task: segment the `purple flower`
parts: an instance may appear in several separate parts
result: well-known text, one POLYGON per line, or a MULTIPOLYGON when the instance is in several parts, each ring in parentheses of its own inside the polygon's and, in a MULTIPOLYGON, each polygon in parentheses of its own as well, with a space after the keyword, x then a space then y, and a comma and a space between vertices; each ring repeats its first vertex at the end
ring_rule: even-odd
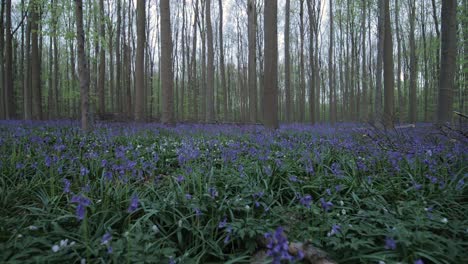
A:
POLYGON ((172 257, 170 257, 169 262, 169 264, 176 264, 176 262, 174 258, 172 257))
POLYGON ((70 193, 70 189, 71 183, 69 180, 64 178, 63 180, 64 186, 63 192, 66 193, 70 193))
POLYGON ((81 176, 85 176, 89 174, 89 170, 85 167, 81 166, 80 170, 80 174, 81 176))
POLYGON ((422 259, 418 259, 413 263, 416 264, 424 264, 423 260, 422 259))
POLYGON ((184 181, 185 180, 184 176, 180 175, 177 177, 177 182, 180 183, 184 181))
POLYGON ((195 208, 194 210, 195 214, 197 217, 201 216, 202 213, 200 209, 199 208, 195 208))
POLYGON ((331 209, 332 206, 333 208, 333 203, 329 201, 327 203, 327 200, 326 202, 324 198, 320 198, 320 202, 323 209, 327 212, 331 209))
POLYGON ((106 232, 101 239, 101 245, 108 245, 109 243, 112 239, 112 235, 108 232, 106 232))
POLYGON ((191 200, 192 199, 192 195, 190 194, 185 194, 185 198, 188 200, 191 200))
POLYGON ((135 194, 134 194, 131 199, 130 205, 129 206, 127 210, 127 212, 132 213, 137 210, 139 202, 138 196, 135 194))
POLYGON ((385 249, 394 250, 396 249, 396 242, 393 238, 387 237, 386 236, 385 243, 385 249))
POLYGON ((91 200, 86 197, 82 195, 74 195, 71 200, 71 203, 75 203, 77 204, 76 213, 76 217, 80 220, 84 219, 84 218, 86 211, 86 207, 90 205, 91 204, 91 200))
POLYGON ((225 216, 222 221, 218 224, 218 228, 221 228, 219 229, 226 227, 227 223, 227 217, 225 216))
POLYGON ((327 236, 331 236, 338 233, 339 231, 340 233, 341 227, 341 226, 337 224, 334 224, 332 227, 331 231, 329 232, 328 232, 327 236))
POLYGON ((212 199, 213 197, 213 199, 216 198, 218 195, 218 191, 215 189, 217 188, 211 187, 208 191, 212 199))
POLYGON ((103 159, 101 162, 101 167, 106 167, 108 163, 107 160, 103 159))
POLYGON ((267 233, 263 236, 267 239, 267 249, 268 247, 267 255, 273 257, 273 263, 280 264, 282 260, 293 260, 293 256, 289 254, 289 243, 286 236, 284 234, 284 230, 282 227, 278 227, 274 234, 270 233, 267 233))
POLYGON ((312 196, 308 194, 308 195, 303 196, 300 200, 300 203, 305 206, 305 207, 310 208, 312 200, 312 196))

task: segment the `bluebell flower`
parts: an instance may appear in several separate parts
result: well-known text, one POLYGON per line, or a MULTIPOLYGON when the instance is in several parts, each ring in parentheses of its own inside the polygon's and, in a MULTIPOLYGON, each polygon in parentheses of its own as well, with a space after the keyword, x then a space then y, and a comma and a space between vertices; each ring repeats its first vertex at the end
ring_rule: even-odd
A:
POLYGON ((192 199, 192 195, 190 194, 185 194, 185 198, 188 200, 191 200, 192 199))
POLYGON ((132 213, 137 210, 139 202, 138 196, 135 194, 134 194, 131 199, 130 205, 129 206, 127 210, 127 212, 132 213))
POLYGON ((333 203, 329 201, 327 203, 327 200, 326 202, 324 198, 320 198, 320 202, 323 209, 327 212, 333 207, 333 203))
POLYGON ((418 259, 413 263, 416 264, 424 264, 423 260, 422 259, 418 259))
POLYGON ((222 221, 218 224, 218 228, 221 228, 219 229, 226 227, 227 223, 227 217, 225 216, 222 221))
POLYGON ((217 188, 211 187, 208 189, 208 191, 212 199, 213 197, 213 199, 216 198, 218 195, 218 191, 215 189, 217 188))
POLYGON ((289 243, 286 236, 284 234, 284 230, 282 227, 278 227, 274 234, 270 233, 266 233, 264 236, 267 240, 267 255, 272 257, 275 264, 280 264, 283 259, 288 261, 293 260, 293 256, 289 254, 289 243))
POLYGON ((108 232, 106 232, 101 239, 101 245, 108 245, 109 243, 112 239, 112 235, 108 232))
POLYGON ((63 180, 64 186, 63 192, 66 193, 70 193, 70 189, 71 183, 69 180, 64 178, 63 180))
POLYGON ((81 166, 80 170, 80 174, 81 176, 85 176, 89 174, 89 171, 86 167, 82 166, 81 166))
POLYGON ((394 239, 390 237, 386 237, 385 242, 385 249, 394 250, 396 249, 396 241, 394 239))
POLYGON ((84 219, 84 218, 86 211, 86 207, 90 205, 91 204, 91 200, 86 197, 82 195, 74 195, 71 200, 71 203, 75 203, 77 204, 76 213, 76 217, 80 220, 84 219))
POLYGON ((304 196, 300 199, 300 203, 304 206, 308 208, 310 208, 312 200, 312 196, 308 194, 304 196))
POLYGON ((184 176, 180 175, 177 177, 177 182, 180 183, 184 181, 185 180, 184 176))
POLYGON ((195 214, 197 217, 201 216, 202 213, 200 209, 199 208, 195 208, 194 210, 195 214))

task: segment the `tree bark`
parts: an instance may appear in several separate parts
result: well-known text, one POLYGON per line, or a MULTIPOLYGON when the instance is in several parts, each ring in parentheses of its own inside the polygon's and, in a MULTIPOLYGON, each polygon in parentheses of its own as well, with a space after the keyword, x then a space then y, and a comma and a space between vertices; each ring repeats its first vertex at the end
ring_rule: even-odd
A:
POLYGON ((5 119, 6 117, 6 95, 4 77, 5 72, 4 63, 4 52, 5 40, 4 36, 5 30, 4 22, 5 0, 1 0, 0 11, 0 120, 5 119))
POLYGON ((206 0, 205 6, 206 8, 206 16, 207 38, 207 84, 206 86, 207 92, 206 96, 207 100, 207 110, 206 121, 209 123, 213 123, 215 119, 214 102, 214 57, 213 38, 213 34, 211 18, 211 0, 206 0))
POLYGON ((453 95, 457 49, 457 41, 456 37, 457 27, 457 0, 446 0, 442 2, 441 36, 441 63, 440 68, 439 89, 437 115, 437 123, 444 123, 451 122, 452 117, 453 99, 453 95))
POLYGON ((409 16, 410 24, 409 38, 410 52, 410 76, 409 99, 409 122, 413 124, 417 122, 417 99, 416 95, 417 85, 417 67, 418 65, 416 52, 415 33, 416 8, 415 0, 409 0, 409 6, 410 12, 409 16))
POLYGON ((335 99, 334 92, 334 67, 333 60, 334 42, 333 9, 332 0, 330 0, 329 3, 330 32, 329 33, 329 56, 328 60, 329 86, 329 104, 330 110, 329 108, 330 116, 330 122, 333 126, 336 122, 336 117, 335 104, 334 97, 335 99))
POLYGON ((286 103, 285 101, 286 107, 286 122, 292 122, 293 118, 293 112, 292 93, 291 88, 290 57, 290 0, 286 0, 285 19, 284 39, 285 65, 285 83, 286 103))
POLYGON ((5 46, 5 76, 4 74, 5 91, 6 119, 15 119, 15 100, 13 82, 13 59, 12 40, 13 42, 12 35, 12 30, 11 9, 12 5, 11 0, 6 0, 6 8, 5 31, 5 35, 6 39, 5 46))
POLYGON ((41 83, 41 66, 40 61, 39 42, 39 23, 40 19, 39 16, 40 9, 40 5, 33 0, 32 10, 30 10, 31 28, 31 64, 32 70, 31 74, 32 84, 32 120, 42 120, 42 106, 41 83))
POLYGON ((135 76, 135 121, 139 122, 143 122, 145 119, 144 109, 145 111, 144 97, 145 83, 144 54, 146 39, 146 15, 145 0, 137 0, 137 48, 136 53, 135 76))
POLYGON ((89 110, 89 105, 88 101, 89 97, 89 72, 86 59, 85 46, 85 36, 83 26, 83 7, 82 0, 75 0, 75 12, 77 35, 77 47, 78 51, 79 71, 80 84, 81 106, 81 128, 85 131, 89 130, 88 116, 89 110))
POLYGON ((304 48, 305 31, 304 26, 304 0, 300 0, 300 55, 300 83, 299 81, 300 89, 299 112, 299 118, 300 122, 305 122, 305 99, 306 95, 305 90, 305 71, 304 48))
POLYGON ((250 123, 257 123, 257 77, 256 70, 257 66, 256 53, 256 1, 254 0, 249 0, 247 5, 248 9, 248 43, 249 47, 248 54, 248 75, 249 97, 249 111, 250 123))
POLYGON ((277 95, 278 87, 278 51, 277 20, 277 0, 264 0, 264 25, 265 31, 264 35, 265 55, 264 67, 265 71, 264 90, 263 97, 264 101, 263 105, 264 109, 264 123, 267 128, 271 129, 275 129, 279 127, 278 116, 278 99, 277 95))
POLYGON ((394 117, 394 74, 393 51, 393 47, 390 18, 389 0, 385 0, 385 29, 384 52, 384 56, 383 60, 384 68, 384 98, 385 96, 384 105, 384 125, 387 129, 393 127, 394 117))
POLYGON ((174 123, 173 102, 173 81, 172 58, 172 43, 171 32, 170 9, 170 5, 169 0, 161 0, 160 4, 161 16, 160 14, 161 36, 161 73, 163 106, 162 117, 162 123, 171 125, 174 123))
POLYGON ((104 0, 99 0, 99 11, 100 19, 97 20, 100 26, 99 41, 100 42, 99 63, 98 85, 97 89, 98 95, 98 109, 97 113, 101 115, 105 113, 105 86, 106 60, 105 53, 106 55, 105 42, 105 22, 103 21, 104 17, 104 0))

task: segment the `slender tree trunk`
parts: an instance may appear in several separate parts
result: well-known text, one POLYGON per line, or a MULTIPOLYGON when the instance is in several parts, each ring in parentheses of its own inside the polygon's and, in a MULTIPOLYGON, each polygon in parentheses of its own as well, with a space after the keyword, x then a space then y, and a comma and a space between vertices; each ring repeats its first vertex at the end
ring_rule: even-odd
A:
POLYGON ((116 85, 115 83, 116 90, 116 94, 117 108, 119 113, 123 113, 122 102, 122 96, 123 92, 122 87, 122 79, 121 77, 123 73, 122 70, 121 59, 122 61, 121 54, 121 29, 122 19, 121 14, 122 4, 121 0, 116 0, 117 2, 117 14, 116 37, 116 43, 115 47, 116 53, 116 85))
POLYGON ((193 121, 199 120, 198 119, 199 112, 198 109, 199 91, 197 83, 197 64, 196 60, 197 42, 197 32, 198 16, 198 12, 199 0, 196 0, 195 5, 195 11, 193 28, 192 51, 191 67, 192 75, 191 73, 192 78, 191 85, 193 93, 193 102, 192 100, 193 108, 193 121))
POLYGON ((384 53, 385 39, 386 36, 385 31, 385 2, 389 0, 378 0, 379 9, 378 28, 378 49, 376 71, 376 83, 375 92, 374 109, 373 113, 375 115, 373 119, 379 123, 383 121, 382 100, 382 82, 384 53))
POLYGON ((174 124, 174 115, 173 110, 174 105, 173 100, 173 81, 172 58, 172 43, 171 32, 170 9, 170 5, 169 0, 161 0, 160 5, 161 14, 160 18, 161 32, 161 72, 162 84, 163 100, 162 123, 171 125, 174 124))
POLYGON ((1 0, 0 11, 0 119, 5 119, 6 117, 6 99, 7 99, 6 95, 4 77, 5 73, 4 62, 4 52, 5 40, 4 36, 5 32, 4 19, 5 4, 5 0, 1 0))
POLYGON ((333 62, 334 42, 333 9, 332 0, 330 0, 329 3, 330 24, 329 47, 329 59, 328 63, 329 81, 329 100, 330 122, 333 126, 334 125, 336 121, 336 114, 335 110, 334 93, 334 66, 333 62))
POLYGON ((106 65, 105 52, 106 54, 105 45, 105 23, 102 18, 104 18, 104 0, 99 0, 99 13, 100 19, 96 20, 99 25, 99 31, 100 31, 98 40, 100 43, 99 59, 97 92, 98 98, 98 114, 101 115, 105 113, 105 74, 106 68, 105 70, 106 65))
POLYGON ((410 24, 409 38, 410 52, 410 76, 409 99, 409 122, 413 124, 417 122, 417 97, 416 93, 417 87, 417 71, 418 73, 417 65, 418 65, 416 52, 415 33, 416 7, 415 0, 409 0, 409 6, 410 12, 409 16, 410 24))
POLYGON ((264 109, 264 123, 267 128, 274 129, 279 128, 278 117, 278 96, 277 98, 278 90, 278 57, 277 14, 277 0, 264 0, 264 27, 265 31, 264 35, 265 55, 264 67, 265 71, 264 90, 263 97, 264 101, 263 105, 264 109))
POLYGON ((428 106, 429 84, 429 78, 427 48, 426 27, 426 16, 424 15, 425 9, 425 2, 423 2, 421 11, 422 15, 421 24, 421 30, 423 45, 424 68, 424 118, 424 122, 428 122, 429 118, 428 117, 428 106))
POLYGON ((300 89, 299 112, 299 118, 300 122, 305 122, 305 99, 306 95, 305 90, 305 70, 304 47, 305 32, 304 25, 304 0, 300 0, 300 89))
POLYGON ((207 38, 207 83, 206 88, 207 92, 206 96, 207 100, 207 109, 206 122, 210 123, 214 122, 215 118, 214 103, 214 62, 213 33, 211 19, 211 0, 206 0, 205 6, 206 8, 206 16, 207 38))
POLYGON ((224 120, 227 121, 228 119, 228 98, 227 91, 225 63, 223 35, 223 11, 222 0, 219 0, 219 14, 220 18, 219 27, 219 40, 220 62, 220 69, 221 83, 223 94, 223 108, 224 120))
POLYGON ((393 51, 393 46, 391 28, 390 15, 389 4, 389 0, 385 1, 385 29, 384 52, 384 56, 383 60, 384 68, 384 98, 385 96, 384 105, 384 124, 387 129, 393 127, 394 117, 394 74, 393 51))
POLYGON ((400 77, 402 69, 401 52, 401 41, 399 12, 400 12, 399 7, 399 1, 395 0, 395 28, 396 32, 397 48, 397 75, 396 73, 397 81, 398 106, 397 110, 398 112, 398 116, 401 120, 403 114, 402 113, 404 107, 403 102, 402 84, 401 77, 400 77))
POLYGON ((31 28, 31 61, 32 71, 31 75, 32 81, 32 120, 42 120, 42 106, 41 83, 41 67, 40 63, 39 40, 39 23, 40 19, 39 17, 40 7, 37 2, 33 2, 32 6, 32 10, 30 10, 31 28))
POLYGON ((145 113, 144 115, 145 105, 144 95, 145 85, 144 54, 146 39, 146 32, 145 28, 146 24, 146 15, 145 0, 137 0, 137 49, 136 53, 135 76, 135 121, 140 122, 145 121, 145 113))
POLYGON ((290 0, 286 0, 285 21, 284 41, 285 63, 285 82, 286 104, 286 122, 292 122, 293 118, 293 110, 291 86, 291 81, 290 64, 291 66, 290 57, 290 0))
POLYGON ((452 118, 453 98, 454 83, 455 79, 457 48, 457 38, 456 34, 457 30, 457 0, 446 0, 442 2, 441 47, 441 63, 440 68, 439 89, 437 115, 437 122, 442 123, 451 122, 452 118))
POLYGON ((361 114, 362 120, 366 121, 368 118, 368 99, 367 101, 368 95, 367 96, 368 85, 369 79, 368 74, 366 62, 367 62, 366 55, 367 57, 366 50, 366 35, 367 29, 366 31, 367 4, 367 0, 363 0, 362 3, 362 18, 361 22, 362 22, 361 26, 362 34, 362 45, 361 50, 362 48, 362 60, 361 58, 362 64, 362 98, 361 114))
POLYGON ((86 59, 85 46, 85 36, 83 26, 83 7, 82 0, 75 0, 75 13, 77 33, 77 43, 78 51, 79 71, 80 85, 81 103, 81 126, 82 130, 87 131, 90 127, 88 122, 89 104, 88 100, 89 96, 89 72, 86 59))
POLYGON ((309 51, 310 49, 309 56, 310 71, 309 84, 309 109, 310 121, 311 125, 314 125, 316 121, 315 90, 316 82, 315 78, 317 78, 315 71, 315 53, 319 52, 314 50, 314 28, 316 27, 315 12, 315 6, 312 5, 312 0, 306 0, 307 5, 309 18, 309 51))
POLYGON ((256 123, 257 119, 257 78, 256 69, 257 67, 256 50, 256 0, 248 0, 248 43, 249 47, 248 56, 248 75, 249 97, 249 115, 251 123, 256 123))
POLYGON ((6 107, 6 119, 14 119, 16 114, 15 98, 14 92, 13 81, 13 59, 12 40, 13 42, 12 34, 12 30, 11 9, 12 5, 11 0, 6 0, 6 10, 5 33, 6 40, 5 47, 5 75, 4 75, 6 107))

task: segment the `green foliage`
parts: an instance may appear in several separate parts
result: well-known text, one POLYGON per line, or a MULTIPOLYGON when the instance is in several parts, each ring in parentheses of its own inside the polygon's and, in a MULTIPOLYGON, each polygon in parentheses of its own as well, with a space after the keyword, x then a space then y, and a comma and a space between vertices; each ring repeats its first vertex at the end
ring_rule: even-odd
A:
POLYGON ((290 241, 311 241, 328 252, 340 263, 374 263, 378 261, 412 263, 421 257, 427 263, 460 263, 467 257, 468 213, 466 186, 466 144, 438 138, 420 139, 420 131, 408 139, 395 137, 398 150, 392 150, 392 144, 375 147, 376 143, 360 133, 345 134, 326 129, 320 132, 288 127, 274 134, 256 128, 248 131, 232 127, 208 127, 204 129, 194 126, 172 128, 150 127, 144 129, 99 124, 93 133, 83 134, 76 127, 55 123, 51 126, 32 126, 19 123, 0 124, 0 262, 17 263, 75 262, 85 258, 92 263, 123 262, 168 263, 171 257, 179 263, 200 263, 219 262, 246 263, 257 248, 256 238, 283 225, 290 241), (74 215, 78 205, 71 200, 79 193, 92 201, 85 209, 85 218, 81 221, 74 215), (395 250, 384 248, 387 236, 397 241, 395 250), (135 194, 138 198, 138 208, 133 212, 127 212, 135 194), (320 197, 334 204, 329 211, 323 210, 320 197), (300 200, 310 194, 313 199, 310 206, 300 200), (102 239, 107 232, 113 237, 107 244, 102 239), (66 192, 64 178, 70 182, 70 192, 66 192), (337 233, 330 232, 335 224, 341 227, 337 233), (54 253, 54 245, 60 248, 54 253))

